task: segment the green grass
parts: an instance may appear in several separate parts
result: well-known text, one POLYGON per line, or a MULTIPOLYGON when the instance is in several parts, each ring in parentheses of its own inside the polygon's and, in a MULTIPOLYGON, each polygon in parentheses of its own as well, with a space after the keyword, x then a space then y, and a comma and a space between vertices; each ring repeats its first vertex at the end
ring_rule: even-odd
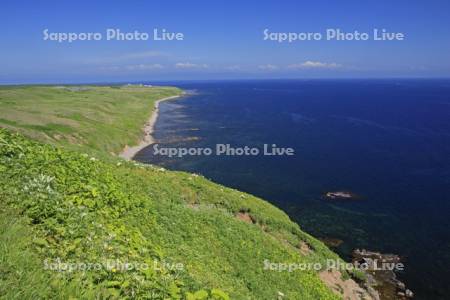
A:
POLYGON ((57 86, 27 86, 15 87, 0 87, 0 126, 14 130, 41 141, 76 149, 89 150, 98 153, 119 153, 126 144, 131 145, 136 144, 142 135, 142 128, 154 106, 156 100, 167 97, 181 94, 181 90, 173 87, 118 86, 114 87, 102 86, 69 87, 57 86))
POLYGON ((62 276, 43 271, 43 263, 41 258, 37 251, 35 251, 33 241, 36 237, 30 223, 30 219, 20 215, 17 211, 5 206, 5 203, 2 201, 0 213, 0 295, 2 299, 14 300, 31 299, 66 299, 78 297, 93 299, 101 295, 106 295, 107 291, 102 291, 101 288, 94 288, 82 292, 83 286, 80 281, 74 280, 67 280, 62 276))
MULTIPOLYGON (((280 292, 285 295, 282 299, 338 299, 321 281, 315 271, 283 272, 264 270, 264 260, 285 263, 325 262, 327 258, 338 258, 325 245, 304 232, 283 212, 261 199, 211 182, 199 175, 169 171, 158 167, 115 159, 99 159, 85 153, 93 149, 104 155, 133 139, 134 135, 126 130, 117 130, 112 136, 105 132, 108 122, 94 129, 87 126, 92 119, 81 94, 68 100, 66 91, 48 87, 26 87, 22 88, 6 88, 1 91, 1 107, 8 107, 9 113, 1 112, 4 126, 50 143, 42 143, 0 128, 0 198, 1 202, 0 297, 6 299, 164 299, 277 299, 280 292), (124 271, 111 269, 59 272, 47 269, 45 263, 57 260, 68 263, 103 263, 108 260, 144 264, 151 268, 124 271), (80 136, 93 143, 83 143, 76 147, 66 146, 71 141, 51 138, 54 134, 80 136), (183 270, 153 269, 155 261, 159 266, 164 262, 182 264, 183 270), (299 245, 307 243, 312 251, 306 254, 299 251, 299 245), (246 222, 236 217, 241 212, 251 217, 252 222, 246 222), (60 115, 69 116, 77 125, 61 120, 60 115), (45 111, 45 118, 42 112, 35 119, 31 118, 35 110, 45 111), (38 103, 44 98, 46 104, 41 107, 38 103), (60 100, 61 92, 66 96, 65 101, 60 100), (91 134, 105 139, 95 140, 91 134)), ((96 88, 90 96, 107 94, 115 99, 124 110, 131 106, 147 106, 152 103, 143 96, 127 97, 124 89, 96 88)), ((114 124, 119 128, 129 126, 139 132, 140 122, 148 117, 148 112, 139 118, 128 120, 129 124, 114 124)), ((92 107, 105 109, 106 96, 92 107)), ((112 118, 123 120, 128 118, 117 111, 112 118)), ((96 122, 109 117, 105 112, 96 122)), ((179 90, 167 88, 167 93, 179 92, 179 90)))

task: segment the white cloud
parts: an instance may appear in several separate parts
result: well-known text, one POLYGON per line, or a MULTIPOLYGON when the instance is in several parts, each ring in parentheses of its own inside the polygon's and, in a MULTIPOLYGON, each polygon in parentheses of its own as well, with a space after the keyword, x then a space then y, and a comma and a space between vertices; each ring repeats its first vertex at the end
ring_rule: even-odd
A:
POLYGON ((162 59, 167 60, 171 55, 167 53, 156 51, 146 51, 142 52, 138 52, 119 54, 111 56, 107 56, 93 57, 87 59, 82 62, 85 64, 90 64, 88 65, 95 64, 120 64, 145 62, 149 62, 162 59))
POLYGON ((112 72, 118 72, 131 71, 135 72, 138 71, 142 71, 159 70, 164 69, 164 66, 160 64, 138 64, 134 65, 130 65, 116 66, 118 65, 112 66, 103 66, 97 69, 101 71, 112 72))
POLYGON ((225 67, 226 70, 233 71, 237 71, 241 70, 241 67, 238 65, 231 65, 233 66, 229 66, 225 67))
POLYGON ((162 57, 166 57, 171 56, 168 54, 163 52, 155 51, 146 51, 144 52, 140 52, 124 54, 117 57, 116 59, 121 60, 127 60, 142 59, 149 58, 162 57))
POLYGON ((180 62, 175 64, 175 68, 182 69, 202 69, 210 67, 206 64, 196 64, 188 62, 183 62, 185 63, 180 62))
POLYGON ((288 68, 293 69, 333 69, 340 68, 343 66, 342 65, 335 63, 327 63, 316 61, 305 61, 305 62, 297 64, 292 64, 288 66, 288 68))
POLYGON ((267 65, 260 65, 257 67, 261 70, 269 71, 273 71, 278 69, 278 66, 270 64, 265 64, 267 65))
POLYGON ((101 71, 113 72, 120 71, 121 69, 121 67, 117 66, 102 66, 97 69, 101 71))
POLYGON ((132 71, 136 71, 136 70, 140 71, 149 70, 163 69, 164 67, 160 64, 140 64, 136 65, 130 65, 126 66, 126 69, 132 71))

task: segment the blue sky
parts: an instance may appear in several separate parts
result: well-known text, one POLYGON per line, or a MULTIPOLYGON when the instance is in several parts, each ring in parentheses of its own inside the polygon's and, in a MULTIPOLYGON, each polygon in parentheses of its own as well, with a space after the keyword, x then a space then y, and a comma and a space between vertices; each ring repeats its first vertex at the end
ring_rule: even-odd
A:
POLYGON ((0 51, 0 83, 100 82, 119 81, 205 79, 276 78, 450 77, 450 1, 440 0, 425 1, 421 0, 311 1, 153 1, 145 0, 123 1, 6 1, 1 2, 0 19, 1 46, 0 51), (345 32, 357 31, 371 33, 376 28, 405 34, 405 41, 337 41, 333 40, 282 42, 264 40, 263 30, 268 28, 272 32, 315 32, 324 33, 327 28, 338 28, 345 32), (53 32, 99 32, 104 35, 102 41, 75 41, 71 43, 44 40, 43 29, 53 32), (124 32, 137 31, 151 33, 148 41, 105 41, 105 30, 109 28, 117 28, 124 32), (184 33, 183 41, 153 41, 152 36, 154 28, 184 33))

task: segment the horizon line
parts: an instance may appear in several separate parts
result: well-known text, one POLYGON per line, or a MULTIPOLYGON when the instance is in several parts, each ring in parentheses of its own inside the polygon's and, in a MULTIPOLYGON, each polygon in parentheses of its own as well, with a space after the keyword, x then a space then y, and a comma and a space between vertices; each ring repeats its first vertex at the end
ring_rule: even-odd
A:
POLYGON ((101 81, 81 82, 69 81, 53 82, 7 83, 0 82, 0 86, 42 86, 65 85, 115 85, 134 84, 132 85, 141 84, 148 84, 152 82, 156 83, 175 82, 209 82, 232 81, 283 81, 281 80, 291 81, 300 80, 298 81, 335 80, 337 81, 342 80, 450 80, 450 76, 446 77, 418 76, 393 76, 391 77, 314 77, 306 78, 308 77, 294 78, 285 77, 279 78, 232 78, 210 79, 172 79, 150 80, 114 81, 101 81))

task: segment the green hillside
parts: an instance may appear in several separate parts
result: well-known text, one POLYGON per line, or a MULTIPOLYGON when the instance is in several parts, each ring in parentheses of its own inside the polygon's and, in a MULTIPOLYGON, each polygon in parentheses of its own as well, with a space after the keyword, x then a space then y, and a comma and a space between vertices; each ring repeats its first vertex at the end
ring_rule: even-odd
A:
POLYGON ((332 299, 340 298, 324 284, 315 270, 289 272, 264 269, 265 262, 290 263, 324 263, 327 258, 338 259, 324 244, 305 233, 280 210, 258 198, 211 182, 199 175, 170 171, 154 166, 125 161, 108 154, 136 141, 154 100, 181 93, 177 88, 108 87, 64 88, 46 87, 0 87, 0 125, 8 129, 0 129, 0 295, 2 299, 332 299), (128 269, 120 268, 129 262, 128 269), (19 131, 29 137, 12 132, 19 131))
POLYGON ((134 144, 142 135, 141 129, 147 120, 156 100, 171 96, 180 95, 182 90, 172 87, 148 87, 131 85, 133 86, 43 86, 0 86, 0 126, 9 128, 41 141, 69 147, 76 150, 95 151, 100 155, 120 152, 124 146, 134 144))

